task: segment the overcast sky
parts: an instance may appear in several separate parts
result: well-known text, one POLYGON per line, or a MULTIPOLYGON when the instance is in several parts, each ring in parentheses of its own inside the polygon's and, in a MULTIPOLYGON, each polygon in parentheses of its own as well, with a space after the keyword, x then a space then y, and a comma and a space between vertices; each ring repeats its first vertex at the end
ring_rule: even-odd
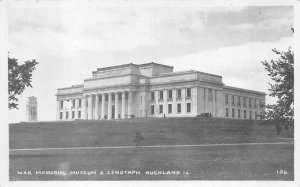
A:
MULTIPOLYGON (((294 22, 294 9, 290 6, 253 6, 249 7, 231 6, 208 7, 190 6, 104 6, 93 1, 84 4, 63 4, 59 1, 49 1, 52 3, 42 2, 24 6, 11 4, 8 13, 9 35, 9 45, 10 57, 17 58, 21 64, 25 60, 36 59, 39 63, 33 75, 32 88, 27 88, 23 95, 19 97, 20 110, 10 110, 10 122, 17 122, 25 120, 27 96, 36 96, 38 100, 38 120, 56 120, 56 96, 57 88, 65 87, 75 84, 82 84, 84 79, 92 76, 92 71, 102 67, 124 64, 132 62, 137 64, 153 62, 174 66, 174 71, 188 70, 192 69, 215 74, 223 76, 223 82, 227 85, 260 91, 268 93, 268 84, 270 80, 260 61, 277 57, 271 52, 272 47, 287 51, 289 46, 293 46, 291 28, 294 22)), ((274 101, 267 97, 267 103, 274 101)))

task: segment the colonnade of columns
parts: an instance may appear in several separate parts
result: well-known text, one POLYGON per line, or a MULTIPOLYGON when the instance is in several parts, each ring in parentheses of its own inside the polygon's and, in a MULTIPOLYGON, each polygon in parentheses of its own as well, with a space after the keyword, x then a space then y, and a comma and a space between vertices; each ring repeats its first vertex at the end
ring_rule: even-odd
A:
POLYGON ((124 91, 120 92, 113 92, 103 93, 89 94, 85 94, 83 98, 82 119, 118 119, 122 118, 122 119, 126 118, 131 115, 132 115, 132 110, 133 92, 131 91, 124 91))

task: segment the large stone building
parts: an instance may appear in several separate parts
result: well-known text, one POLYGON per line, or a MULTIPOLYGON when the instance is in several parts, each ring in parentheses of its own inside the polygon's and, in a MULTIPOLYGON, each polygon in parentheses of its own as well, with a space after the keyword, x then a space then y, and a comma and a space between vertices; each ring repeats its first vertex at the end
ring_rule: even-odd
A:
POLYGON ((203 113, 207 113, 214 117, 220 117, 242 119, 256 119, 263 114, 264 109, 262 104, 265 102, 265 93, 223 85, 222 76, 191 70, 187 71, 173 72, 173 67, 152 62, 138 65, 133 63, 103 68, 99 68, 92 72, 93 76, 84 80, 83 84, 58 89, 57 94, 57 120, 85 119, 120 119, 132 117, 194 117, 203 113))

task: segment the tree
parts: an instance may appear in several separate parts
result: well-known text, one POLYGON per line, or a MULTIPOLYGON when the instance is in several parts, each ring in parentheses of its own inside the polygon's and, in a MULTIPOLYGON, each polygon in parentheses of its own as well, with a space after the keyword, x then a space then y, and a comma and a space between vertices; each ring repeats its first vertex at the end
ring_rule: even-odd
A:
POLYGON ((9 95, 8 100, 8 105, 9 109, 18 109, 18 100, 17 96, 21 94, 22 94, 26 87, 32 87, 31 83, 32 79, 32 72, 36 69, 35 66, 39 63, 35 60, 29 61, 29 60, 24 62, 24 64, 20 65, 18 65, 18 63, 17 59, 12 58, 8 57, 8 91, 9 95))
POLYGON ((270 96, 278 98, 276 104, 266 105, 266 119, 274 121, 278 124, 287 124, 284 122, 293 122, 294 118, 294 53, 290 48, 285 52, 281 51, 281 52, 276 49, 271 50, 280 57, 276 60, 272 60, 269 62, 265 61, 261 61, 268 73, 268 74, 274 82, 274 84, 268 84, 272 87, 268 90, 270 91, 270 96))

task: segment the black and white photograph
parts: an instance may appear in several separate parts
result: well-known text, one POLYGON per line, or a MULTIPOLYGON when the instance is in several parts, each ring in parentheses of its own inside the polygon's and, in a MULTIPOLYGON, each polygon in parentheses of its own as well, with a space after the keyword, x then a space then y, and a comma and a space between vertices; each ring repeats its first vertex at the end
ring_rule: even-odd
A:
MULTIPOLYGON (((296 169, 294 121, 294 69, 295 35, 300 28, 295 27, 297 0, 286 3, 251 4, 234 2, 210 3, 206 1, 132 1, 128 0, 104 1, 89 0, 85 1, 37 0, 31 1, 17 0, 6 3, 8 45, 6 54, 8 79, 6 106, 8 117, 8 129, 8 178, 9 182, 32 181, 185 181, 230 181, 253 182, 276 181, 280 184, 296 181, 296 169)), ((300 183, 290 183, 297 187, 300 183)))

